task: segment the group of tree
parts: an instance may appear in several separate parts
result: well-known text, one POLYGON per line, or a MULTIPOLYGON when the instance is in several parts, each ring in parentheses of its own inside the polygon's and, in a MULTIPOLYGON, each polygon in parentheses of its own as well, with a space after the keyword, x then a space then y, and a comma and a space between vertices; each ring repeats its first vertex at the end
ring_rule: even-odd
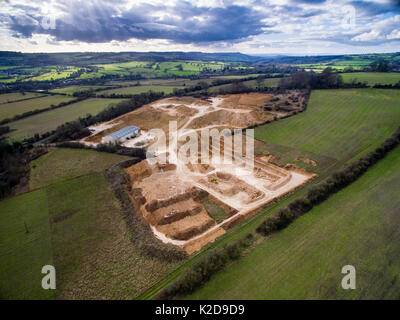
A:
POLYGON ((14 187, 18 184, 20 180, 27 172, 26 161, 27 150, 22 143, 18 142, 10 143, 2 139, 0 142, 0 199, 8 195, 12 189, 14 187))
POLYGON ((381 59, 383 60, 377 60, 372 62, 367 69, 368 71, 377 72, 388 72, 390 67, 390 65, 389 61, 385 60, 381 59))
POLYGON ((282 88, 289 89, 323 89, 340 88, 343 84, 343 80, 340 74, 334 72, 332 68, 325 68, 322 73, 308 72, 299 72, 295 73, 290 76, 281 79, 278 86, 282 88))
POLYGON ((191 268, 178 279, 158 295, 157 299, 173 299, 182 297, 193 292, 210 279, 212 275, 216 273, 224 267, 230 262, 239 258, 242 251, 248 247, 252 242, 254 235, 250 234, 234 243, 227 245, 219 250, 214 249, 200 260, 198 263, 191 268))

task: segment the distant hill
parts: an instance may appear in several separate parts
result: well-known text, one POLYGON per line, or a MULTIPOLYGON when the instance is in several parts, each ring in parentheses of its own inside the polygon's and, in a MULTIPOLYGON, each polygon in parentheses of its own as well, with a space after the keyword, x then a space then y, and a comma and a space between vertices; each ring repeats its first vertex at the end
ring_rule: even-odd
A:
POLYGON ((0 66, 29 65, 33 66, 56 65, 65 65, 82 66, 94 64, 99 64, 129 62, 133 60, 142 61, 152 61, 157 62, 183 60, 218 61, 229 62, 247 62, 251 63, 264 59, 261 57, 252 56, 240 53, 214 53, 192 52, 85 52, 63 53, 27 53, 4 51, 0 51, 0 66))

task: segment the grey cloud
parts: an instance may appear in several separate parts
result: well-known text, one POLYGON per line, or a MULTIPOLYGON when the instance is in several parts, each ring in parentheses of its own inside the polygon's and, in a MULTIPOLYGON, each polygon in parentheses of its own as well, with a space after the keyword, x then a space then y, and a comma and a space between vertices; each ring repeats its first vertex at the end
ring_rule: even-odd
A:
POLYGON ((66 14, 62 17, 57 19, 55 29, 44 30, 39 24, 42 18, 36 14, 32 14, 29 21, 21 21, 19 16, 12 17, 8 26, 11 30, 25 37, 29 37, 34 33, 50 34, 58 40, 77 40, 87 42, 107 42, 112 40, 123 41, 132 38, 143 39, 165 39, 180 43, 224 41, 239 39, 262 33, 262 28, 267 26, 259 21, 265 17, 248 7, 231 5, 223 8, 199 8, 188 2, 183 2, 175 7, 159 6, 155 7, 148 4, 135 5, 128 11, 120 12, 111 4, 103 2, 87 2, 68 2, 68 7, 65 2, 61 7, 66 14), (173 16, 164 18, 152 16, 153 12, 162 12, 173 16))
MULTIPOLYGON (((0 20, 3 27, 7 27, 15 37, 23 37, 28 38, 35 34, 47 34, 51 36, 51 43, 62 40, 92 43, 98 43, 114 41, 125 41, 132 38, 144 40, 151 39, 164 39, 177 43, 201 43, 205 45, 209 43, 235 43, 252 38, 254 36, 279 32, 279 26, 268 23, 268 18, 279 17, 283 24, 287 22, 294 24, 300 28, 312 17, 321 15, 327 12, 324 8, 325 0, 292 0, 290 5, 272 5, 265 1, 258 0, 249 6, 228 4, 224 7, 196 7, 195 2, 181 1, 177 6, 163 5, 154 5, 147 3, 137 4, 127 9, 121 10, 125 0, 108 1, 102 0, 88 0, 84 1, 60 0, 56 3, 58 10, 63 13, 56 21, 56 29, 45 29, 40 25, 44 15, 33 4, 40 4, 39 0, 31 0, 26 4, 13 7, 17 10, 10 15, 0 14, 0 20), (261 12, 254 9, 255 5, 262 6, 266 9, 261 12), (316 6, 303 6, 310 3, 316 6), (162 13, 161 17, 154 14, 162 13)), ((396 12, 400 10, 400 1, 394 1, 386 3, 355 1, 350 2, 357 10, 357 15, 370 17, 389 12, 396 12)), ((326 37, 321 36, 319 40, 326 40, 349 44, 350 43, 358 45, 363 42, 352 40, 354 36, 338 34, 334 36, 326 37)), ((385 32, 389 33, 397 26, 388 26, 385 32)))

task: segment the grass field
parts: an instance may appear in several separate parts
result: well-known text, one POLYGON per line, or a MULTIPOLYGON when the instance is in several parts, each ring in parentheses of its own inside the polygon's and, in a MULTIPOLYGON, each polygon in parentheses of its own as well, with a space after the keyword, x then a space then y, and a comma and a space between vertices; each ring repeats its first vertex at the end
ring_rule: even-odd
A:
MULTIPOLYGON (((278 84, 280 80, 280 78, 265 78, 263 82, 263 88, 270 87, 276 87, 278 84)), ((231 84, 225 84, 223 85, 217 86, 209 88, 208 91, 211 92, 216 92, 220 90, 221 89, 228 89, 233 85, 231 84)), ((248 87, 250 88, 254 88, 258 87, 257 81, 255 80, 249 80, 247 81, 243 81, 243 84, 248 87)))
POLYGON ((57 298, 80 299, 133 299, 178 266, 179 262, 170 263, 143 255, 133 246, 117 200, 103 174, 104 169, 128 157, 79 149, 57 149, 34 161, 31 179, 31 184, 40 189, 0 202, 0 297, 6 299, 48 299, 57 298), (41 290, 41 267, 46 264, 55 265, 57 278, 57 292, 41 290), (28 227, 30 234, 25 234, 24 219, 28 227))
POLYGON ((349 83, 353 81, 354 80, 358 82, 365 82, 369 85, 379 84, 386 85, 392 85, 397 83, 400 82, 400 73, 388 73, 368 72, 356 72, 352 73, 345 73, 341 74, 344 82, 349 83))
POLYGON ((62 148, 58 148, 31 162, 30 189, 36 189, 54 183, 88 174, 102 171, 114 164, 129 158, 124 156, 108 153, 102 153, 90 150, 62 148))
POLYGON ((107 90, 99 92, 98 95, 110 95, 114 93, 115 94, 123 94, 130 95, 148 92, 150 91, 157 92, 164 92, 164 94, 169 94, 173 92, 174 88, 179 88, 177 89, 185 88, 181 86, 173 86, 151 85, 139 85, 141 86, 136 86, 120 88, 116 89, 107 90))
POLYGON ((70 67, 56 68, 51 68, 49 72, 46 72, 34 77, 29 77, 23 80, 24 81, 45 81, 63 79, 70 77, 73 73, 77 72, 80 68, 69 66, 70 67))
POLYGON ((47 198, 45 190, 40 190, 31 192, 5 200, 0 201, 0 299, 50 299, 54 297, 54 292, 51 290, 43 290, 41 286, 41 281, 44 275, 41 272, 43 265, 53 264, 52 257, 52 250, 50 232, 50 227, 48 217, 47 198), (24 221, 29 232, 27 233, 25 228, 24 221))
POLYGON ((226 214, 223 208, 216 204, 207 200, 205 201, 203 201, 202 204, 209 215, 218 223, 222 221, 226 218, 226 214))
MULTIPOLYGON (((122 75, 139 74, 147 78, 171 76, 186 76, 195 75, 204 72, 213 72, 218 71, 231 64, 228 63, 213 61, 180 61, 158 62, 130 61, 130 62, 106 64, 99 64, 95 66, 97 70, 93 72, 83 73, 79 78, 84 79, 100 77, 104 75, 122 75)), ((240 67, 232 67, 234 68, 239 68, 240 67)))
POLYGON ((53 105, 57 105, 62 102, 67 102, 74 99, 72 97, 68 97, 59 95, 55 95, 51 96, 48 96, 26 100, 9 103, 4 104, 0 104, 0 119, 12 118, 16 115, 22 114, 29 111, 45 109, 53 105))
POLYGON ((335 161, 346 161, 358 156, 376 147, 398 127, 400 116, 400 91, 396 90, 376 89, 343 89, 339 90, 317 90, 312 92, 306 111, 295 116, 268 124, 255 129, 255 138, 268 143, 255 150, 263 153, 271 153, 276 156, 280 157, 278 163, 283 164, 290 162, 317 172, 335 161), (314 168, 300 161, 295 161, 298 156, 316 161, 318 166, 314 168))
POLYGON ((316 72, 320 72, 326 68, 329 67, 336 70, 341 71, 347 68, 352 68, 355 70, 359 70, 365 67, 369 66, 369 64, 378 59, 374 57, 362 56, 353 56, 349 55, 346 59, 333 59, 329 61, 325 62, 318 63, 302 64, 297 65, 306 69, 306 71, 312 70, 316 72))
POLYGON ((40 134, 53 130, 58 126, 68 121, 76 120, 77 118, 85 116, 88 114, 94 115, 106 108, 109 104, 121 102, 124 99, 102 99, 92 98, 60 108, 39 114, 10 123, 10 129, 15 131, 11 132, 10 135, 11 140, 20 140, 26 137, 30 137, 37 133, 40 134))
POLYGON ((287 228, 271 236, 249 253, 216 275, 190 298, 197 299, 400 299, 400 285, 398 278, 400 271, 400 218, 398 214, 400 206, 398 191, 400 187, 400 148, 398 147, 355 182, 294 222, 287 228), (356 290, 342 290, 341 281, 344 276, 341 272, 342 266, 351 264, 356 268, 356 290))
POLYGON ((19 92, 14 92, 16 93, 12 93, 0 94, 0 104, 11 102, 28 99, 45 96, 46 95, 38 93, 34 93, 28 92, 23 94, 19 92))
POLYGON ((154 258, 143 256, 132 244, 118 204, 102 172, 85 176, 51 185, 47 188, 49 203, 49 212, 51 224, 54 261, 58 276, 57 297, 71 299, 133 299, 142 292, 172 270, 177 267, 177 263, 170 263, 154 258))
POLYGON ((55 89, 48 91, 54 93, 59 93, 63 94, 72 95, 76 92, 80 92, 85 91, 94 90, 102 88, 106 89, 109 87, 100 85, 98 86, 82 85, 84 86, 71 86, 55 89))

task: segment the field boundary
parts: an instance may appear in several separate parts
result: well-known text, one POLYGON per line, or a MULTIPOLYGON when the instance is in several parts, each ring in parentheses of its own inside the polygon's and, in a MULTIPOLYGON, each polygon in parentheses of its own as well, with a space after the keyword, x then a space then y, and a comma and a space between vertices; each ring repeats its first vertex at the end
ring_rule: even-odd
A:
MULTIPOLYGON (((14 101, 9 101, 1 103, 0 104, 0 105, 7 104, 11 103, 24 101, 34 99, 40 98, 48 96, 48 94, 45 94, 37 96, 21 99, 13 100, 14 101)), ((32 93, 36 93, 38 92, 31 91, 27 91, 26 92, 32 93)), ((7 94, 6 92, 5 94, 7 94)))

